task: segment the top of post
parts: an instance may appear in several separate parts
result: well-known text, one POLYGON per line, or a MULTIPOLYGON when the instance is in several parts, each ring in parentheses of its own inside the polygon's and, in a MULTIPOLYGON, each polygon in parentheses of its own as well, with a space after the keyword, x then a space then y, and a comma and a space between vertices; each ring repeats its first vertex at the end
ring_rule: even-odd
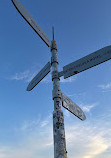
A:
POLYGON ((51 44, 51 52, 53 49, 57 50, 57 45, 55 40, 54 39, 54 25, 52 28, 52 34, 53 38, 51 44))

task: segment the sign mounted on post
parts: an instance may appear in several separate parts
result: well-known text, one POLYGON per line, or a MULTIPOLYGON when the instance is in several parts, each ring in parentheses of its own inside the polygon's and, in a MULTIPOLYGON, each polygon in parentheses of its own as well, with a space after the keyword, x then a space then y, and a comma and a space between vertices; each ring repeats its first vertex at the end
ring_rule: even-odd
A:
POLYGON ((69 77, 77 74, 88 69, 104 62, 110 59, 111 59, 111 46, 106 46, 108 47, 105 47, 99 50, 84 57, 78 60, 67 65, 63 67, 63 71, 61 73, 60 71, 60 76, 62 76, 63 74, 64 78, 68 78, 69 77))
POLYGON ((62 106, 73 114, 81 120, 84 121, 86 118, 84 113, 80 107, 78 106, 70 99, 64 94, 62 92, 62 106))
POLYGON ((49 47, 51 47, 51 64, 49 61, 42 69, 32 80, 29 84, 27 88, 27 91, 31 91, 50 71, 52 66, 52 72, 53 92, 54 107, 53 118, 53 128, 54 148, 54 158, 62 157, 67 158, 66 142, 65 137, 64 118, 63 111, 62 113, 61 106, 61 99, 62 101, 62 106, 81 120, 85 121, 86 117, 84 113, 80 107, 78 106, 70 99, 64 94, 62 93, 61 95, 60 84, 60 78, 58 77, 64 76, 64 78, 67 78, 95 66, 104 62, 110 59, 111 59, 111 46, 105 47, 99 50, 80 59, 63 67, 63 71, 62 72, 58 72, 58 66, 57 47, 56 42, 54 39, 54 28, 53 31, 53 39, 51 43, 48 37, 36 22, 18 0, 11 0, 18 11, 27 22, 39 36, 46 44, 49 47))
POLYGON ((27 91, 31 91, 44 77, 49 73, 51 69, 51 65, 49 61, 40 72, 32 79, 27 88, 27 91))
POLYGON ((48 37, 45 33, 40 27, 37 23, 28 12, 22 5, 18 0, 12 0, 13 3, 15 7, 22 16, 28 23, 39 36, 46 44, 49 48, 51 45, 51 43, 48 37))

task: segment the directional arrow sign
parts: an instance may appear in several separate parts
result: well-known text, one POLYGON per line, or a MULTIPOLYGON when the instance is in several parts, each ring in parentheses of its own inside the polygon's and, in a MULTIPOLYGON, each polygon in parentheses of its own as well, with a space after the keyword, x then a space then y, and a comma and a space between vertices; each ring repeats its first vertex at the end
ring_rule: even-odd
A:
POLYGON ((72 113, 73 114, 80 119, 84 121, 86 118, 84 113, 80 107, 79 107, 70 99, 64 94, 62 92, 62 106, 72 113))
POLYGON ((50 72, 51 66, 50 62, 48 62, 44 67, 32 80, 29 84, 27 88, 27 91, 31 91, 44 77, 50 72))
POLYGON ((21 4, 18 0, 12 0, 12 1, 14 5, 18 11, 22 16, 34 30, 46 44, 49 48, 51 45, 51 43, 48 37, 40 27, 37 23, 31 16, 28 12, 21 4))
POLYGON ((84 57, 78 60, 67 65, 63 67, 63 71, 59 73, 59 76, 64 76, 64 78, 67 78, 74 75, 79 73, 90 68, 102 63, 110 59, 111 59, 111 46, 106 46, 108 47, 105 47, 99 50, 84 57))

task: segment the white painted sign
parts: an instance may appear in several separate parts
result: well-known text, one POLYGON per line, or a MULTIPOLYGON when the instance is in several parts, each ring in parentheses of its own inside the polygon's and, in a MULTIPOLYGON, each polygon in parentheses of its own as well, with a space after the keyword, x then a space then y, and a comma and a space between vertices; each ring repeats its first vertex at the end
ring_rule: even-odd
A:
POLYGON ((27 91, 31 91, 44 77, 49 73, 51 69, 51 65, 49 61, 40 72, 32 79, 27 88, 27 91))
POLYGON ((106 46, 108 47, 105 47, 99 50, 84 57, 78 60, 67 65, 63 67, 63 70, 62 75, 65 77, 63 78, 67 78, 69 77, 77 74, 83 71, 95 66, 104 62, 110 59, 111 59, 111 46, 106 46))
POLYGON ((62 106, 73 114, 80 119, 84 121, 86 118, 84 113, 80 107, 78 106, 70 99, 64 94, 62 92, 62 106))
POLYGON ((34 30, 46 44, 49 48, 51 45, 51 43, 48 37, 45 33, 40 27, 37 23, 31 16, 28 12, 22 5, 18 0, 12 0, 12 1, 14 5, 18 11, 22 16, 34 30))

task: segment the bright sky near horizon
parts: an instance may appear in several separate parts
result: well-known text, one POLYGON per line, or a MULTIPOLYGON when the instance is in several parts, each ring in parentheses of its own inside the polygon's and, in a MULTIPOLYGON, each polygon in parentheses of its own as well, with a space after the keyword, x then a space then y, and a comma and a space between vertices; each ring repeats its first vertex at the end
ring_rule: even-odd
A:
MULTIPOLYGON (((50 50, 26 22, 17 11, 10 0, 0 0, 0 17, 1 21, 0 30, 0 158, 53 158, 53 138, 52 115, 53 109, 51 76, 50 74, 30 92, 26 91, 27 86, 30 81, 51 58, 50 50)), ((59 70, 61 71, 63 66, 106 46, 111 45, 111 0, 83 0, 69 0, 71 1, 63 0, 19 0, 49 37, 52 41, 52 24, 55 28, 55 40, 57 41, 59 62, 59 70)), ((68 158, 111 158, 111 79, 111 60, 108 61, 65 80, 61 77, 61 91, 73 100, 76 104, 82 108, 86 115, 87 119, 83 122, 62 108, 65 116, 65 125, 66 141, 68 154, 68 158)))

